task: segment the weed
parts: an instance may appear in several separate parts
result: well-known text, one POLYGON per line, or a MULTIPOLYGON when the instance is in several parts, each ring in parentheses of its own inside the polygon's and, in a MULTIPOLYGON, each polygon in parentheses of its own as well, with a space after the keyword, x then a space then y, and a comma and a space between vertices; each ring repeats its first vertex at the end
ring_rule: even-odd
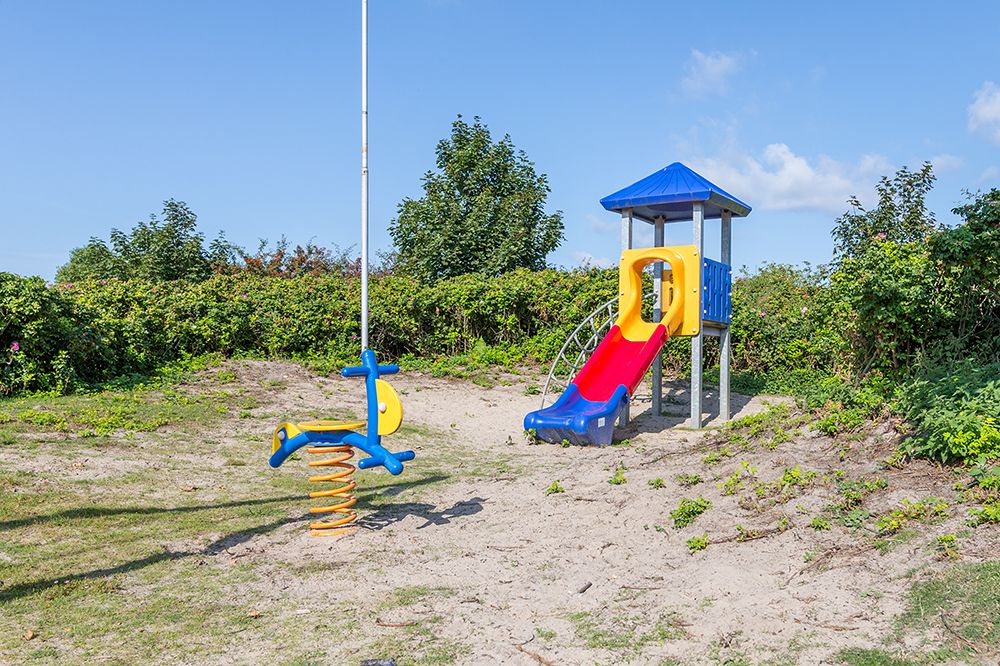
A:
POLYGON ((899 507, 880 517, 876 520, 875 527, 881 535, 895 534, 905 525, 912 520, 925 520, 937 517, 943 517, 947 515, 948 504, 940 498, 934 497, 926 497, 915 502, 904 499, 899 507))
POLYGON ((838 522, 842 525, 849 528, 856 529, 861 529, 872 514, 868 511, 860 508, 844 512, 838 512, 836 516, 838 522))
POLYGON ((561 439, 560 446, 563 448, 568 448, 571 446, 571 442, 567 439, 563 439, 562 441, 561 439))
POLYGON ((815 516, 811 521, 809 525, 814 530, 819 531, 830 530, 830 524, 828 519, 819 516, 815 516))
POLYGON ((699 484, 703 482, 703 480, 701 476, 697 474, 682 473, 677 475, 675 479, 679 484, 685 487, 691 487, 699 484))
POLYGON ((545 495, 549 495, 561 493, 564 493, 565 491, 564 487, 560 485, 559 481, 555 479, 548 487, 544 492, 545 495))
POLYGON ((987 523, 1000 523, 1000 502, 995 502, 985 505, 980 508, 975 508, 969 509, 967 521, 967 524, 974 527, 987 523))
POLYGON ((653 479, 648 480, 647 483, 651 488, 658 489, 663 489, 666 485, 665 481, 662 478, 658 477, 653 479))
POLYGON ((538 437, 537 430, 532 428, 533 429, 528 429, 523 432, 523 435, 528 445, 537 445, 541 442, 538 437))
POLYGON ((862 477, 856 480, 843 480, 837 483, 837 488, 841 501, 833 508, 838 511, 849 511, 860 506, 867 496, 879 490, 886 488, 888 484, 885 480, 878 477, 870 481, 862 477))
POLYGON ((935 549, 938 554, 938 559, 946 559, 955 560, 959 558, 960 554, 960 550, 957 541, 956 535, 952 534, 937 536, 934 541, 935 549))
POLYGON ((816 421, 814 427, 819 431, 829 436, 833 436, 842 433, 856 431, 867 422, 870 410, 863 407, 843 408, 840 404, 826 407, 827 414, 816 421))
POLYGON ((883 464, 888 467, 897 469, 901 469, 910 461, 910 457, 905 449, 898 449, 882 460, 883 464))
POLYGON ((801 488, 805 488, 813 485, 817 475, 814 471, 803 471, 800 466, 797 465, 791 468, 786 468, 783 472, 780 482, 786 486, 801 488))
POLYGON ((693 554, 698 551, 705 550, 708 546, 710 542, 706 533, 700 536, 694 536, 686 541, 686 545, 690 553, 693 554))
POLYGON ((711 507, 711 502, 700 496, 694 500, 686 498, 681 499, 677 508, 670 512, 670 516, 673 522, 675 528, 680 529, 689 525, 699 516, 711 507))
POLYGON ((725 458, 731 457, 735 455, 733 451, 727 447, 723 447, 715 451, 711 451, 702 458, 702 462, 707 465, 713 465, 719 463, 725 458))
POLYGON ((612 485, 621 485, 627 483, 624 473, 627 470, 623 463, 619 463, 611 477, 608 479, 608 483, 612 485))
POLYGON ((523 393, 526 396, 538 395, 541 394, 541 389, 534 385, 529 385, 531 386, 526 387, 523 393))
POLYGON ((718 486, 722 491, 724 495, 734 495, 742 486, 745 478, 753 478, 756 474, 757 469, 745 460, 740 463, 740 469, 736 470, 733 474, 726 478, 723 483, 718 486))
POLYGON ((237 380, 237 375, 234 371, 228 370, 221 370, 216 373, 216 380, 222 383, 228 383, 233 382, 237 380))

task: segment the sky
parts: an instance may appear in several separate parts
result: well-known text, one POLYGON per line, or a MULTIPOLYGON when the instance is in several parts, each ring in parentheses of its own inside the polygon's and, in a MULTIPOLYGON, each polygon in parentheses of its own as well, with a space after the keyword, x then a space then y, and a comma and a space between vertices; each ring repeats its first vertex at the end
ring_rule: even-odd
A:
MULTIPOLYGON (((497 137, 508 134, 551 182, 548 209, 564 213, 565 241, 549 260, 562 266, 613 264, 617 257, 619 219, 601 207, 598 199, 679 160, 754 207, 750 217, 733 221, 733 264, 752 268, 766 262, 823 263, 832 257, 831 228, 853 193, 870 203, 878 177, 931 160, 939 179, 928 203, 941 222, 952 224, 966 192, 1000 186, 1000 2, 962 2, 961 11, 939 2, 864 3, 463 0, 369 0, 371 237, 373 250, 391 248, 388 227, 402 198, 421 195, 421 176, 434 166, 434 148, 457 115, 480 116, 497 137)), ((168 197, 188 202, 208 239, 223 230, 231 241, 255 249, 259 238, 358 248, 360 204, 360 0, 234 1, 173 0, 119 1, 0 0, 0 270, 52 279, 73 248, 158 213, 168 197)), ((690 224, 667 225, 667 244, 690 242, 690 224)), ((709 256, 718 256, 718 222, 709 221, 705 244, 709 256)), ((639 223, 637 244, 651 242, 650 228, 639 223)))

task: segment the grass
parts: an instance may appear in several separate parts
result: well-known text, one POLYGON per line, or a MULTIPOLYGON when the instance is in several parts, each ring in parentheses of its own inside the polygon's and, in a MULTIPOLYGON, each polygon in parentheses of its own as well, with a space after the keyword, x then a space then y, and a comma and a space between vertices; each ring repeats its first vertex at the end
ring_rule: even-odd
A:
MULTIPOLYGON (((298 561, 282 572, 263 562, 231 555, 250 540, 275 534, 283 528, 305 529, 309 472, 303 460, 293 462, 299 473, 274 473, 263 464, 269 449, 268 436, 203 437, 224 419, 266 432, 273 423, 237 421, 234 410, 256 408, 263 398, 245 393, 228 373, 219 370, 186 384, 129 387, 71 396, 33 396, 0 402, 0 452, 16 456, 0 463, 0 663, 42 662, 89 663, 215 662, 242 649, 244 640, 272 625, 282 628, 256 644, 255 660, 282 663, 324 663, 328 653, 314 641, 315 622, 289 619, 302 600, 282 592, 262 594, 274 577, 302 578, 344 576, 344 563, 331 567, 298 561), (43 449, 46 457, 44 466, 23 453, 43 449), (106 447, 137 449, 127 455, 99 452, 106 447)), ((395 520, 415 513, 430 520, 448 520, 447 512, 417 503, 425 489, 458 479, 517 471, 507 458, 469 457, 462 447, 430 429, 411 425, 385 441, 395 450, 431 441, 435 444, 403 479, 373 472, 358 475, 359 514, 395 520)), ((390 631, 357 654, 396 654, 398 664, 448 664, 467 652, 460 643, 437 638, 435 621, 421 619, 421 625, 390 631)), ((354 610, 338 613, 329 626, 358 647, 371 637, 354 610)), ((441 588, 401 587, 385 601, 401 608, 444 592, 441 588)))
MULTIPOLYGON (((39 396, 0 401, 0 420, 15 427, 21 432, 48 432, 73 433, 88 437, 102 437, 117 431, 132 432, 151 432, 165 425, 199 423, 205 423, 220 419, 229 412, 227 406, 232 394, 227 391, 216 390, 197 393, 187 389, 167 386, 156 389, 140 388, 120 391, 62 396, 39 396)), ((7 425, 4 431, 11 435, 15 429, 7 425)))
POLYGON ((678 617, 673 614, 660 615, 652 624, 648 617, 619 614, 598 614, 586 611, 568 614, 567 618, 573 626, 576 638, 589 648, 610 651, 624 657, 636 656, 646 644, 661 643, 686 637, 686 633, 680 625, 678 617))
POLYGON ((890 642, 904 642, 909 645, 922 644, 930 649, 874 648, 843 650, 837 656, 841 663, 850 666, 918 666, 942 663, 982 663, 979 658, 995 653, 1000 644, 1000 627, 996 626, 1000 596, 1000 562, 989 561, 981 563, 951 566, 925 580, 916 582, 909 592, 904 612, 897 618, 895 634, 890 637, 890 642))
POLYGON ((945 623, 970 644, 985 647, 995 647, 1000 645, 1000 627, 996 623, 1000 607, 1000 561, 991 561, 974 564, 953 566, 927 580, 913 584, 906 610, 898 621, 902 630, 918 630, 931 626, 940 628, 949 634, 945 623))

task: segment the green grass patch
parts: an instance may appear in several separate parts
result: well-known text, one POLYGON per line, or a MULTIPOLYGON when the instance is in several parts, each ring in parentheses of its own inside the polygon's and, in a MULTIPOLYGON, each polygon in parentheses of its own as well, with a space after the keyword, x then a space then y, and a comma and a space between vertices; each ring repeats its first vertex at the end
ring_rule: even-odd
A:
POLYGON ((599 616, 592 612, 583 611, 570 614, 566 617, 573 625, 576 638, 589 648, 606 650, 624 657, 636 656, 646 644, 661 643, 682 638, 687 634, 679 624, 679 620, 675 614, 660 615, 653 623, 647 616, 635 616, 619 614, 603 613, 599 616))

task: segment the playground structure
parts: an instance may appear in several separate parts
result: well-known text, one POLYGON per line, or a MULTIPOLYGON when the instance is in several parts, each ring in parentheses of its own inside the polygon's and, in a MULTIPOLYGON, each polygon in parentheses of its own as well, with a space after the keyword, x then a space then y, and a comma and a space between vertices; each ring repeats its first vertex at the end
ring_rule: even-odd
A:
POLYGON ((394 388, 379 376, 397 373, 399 369, 397 365, 378 365, 374 351, 366 350, 361 355, 363 365, 344 368, 340 373, 345 377, 364 377, 367 397, 367 422, 357 421, 352 422, 325 420, 281 424, 274 432, 269 463, 272 468, 277 468, 297 450, 305 446, 310 454, 337 454, 331 458, 308 462, 309 467, 336 467, 338 471, 310 477, 309 482, 337 484, 334 488, 310 493, 311 498, 336 498, 333 504, 310 508, 310 513, 332 513, 340 515, 332 520, 315 521, 310 524, 311 535, 320 536, 336 536, 353 530, 357 514, 353 507, 357 499, 351 494, 357 483, 350 478, 356 467, 348 462, 353 456, 355 446, 370 456, 359 461, 357 467, 363 469, 382 466, 395 476, 403 471, 403 463, 416 457, 413 451, 391 453, 381 445, 381 437, 396 432, 402 423, 403 412, 400 398, 394 388), (360 427, 366 427, 366 435, 355 431, 360 427))
POLYGON ((727 421, 730 415, 730 393, 731 249, 731 217, 747 216, 752 208, 677 161, 643 179, 600 200, 605 209, 621 213, 621 256, 619 270, 618 316, 611 320, 615 298, 597 309, 571 335, 554 362, 543 395, 542 408, 525 416, 524 427, 546 441, 610 445, 616 420, 622 427, 628 423, 630 402, 647 371, 652 368, 652 414, 662 414, 662 346, 671 335, 692 337, 691 427, 699 430, 703 426, 702 391, 704 335, 720 337, 720 418, 727 421), (664 247, 664 224, 689 220, 693 226, 693 246, 664 247), (721 219, 721 261, 711 260, 704 255, 704 219, 721 219), (642 320, 642 269, 653 263, 653 307, 651 323, 642 320), (638 219, 654 226, 653 248, 632 249, 633 221, 638 219), (550 407, 544 403, 560 362, 570 366, 565 391, 550 407), (580 341, 581 330, 593 331, 586 340, 580 341), (576 354, 567 351, 572 344, 577 345, 576 354), (604 325, 609 329, 598 344, 604 325))

